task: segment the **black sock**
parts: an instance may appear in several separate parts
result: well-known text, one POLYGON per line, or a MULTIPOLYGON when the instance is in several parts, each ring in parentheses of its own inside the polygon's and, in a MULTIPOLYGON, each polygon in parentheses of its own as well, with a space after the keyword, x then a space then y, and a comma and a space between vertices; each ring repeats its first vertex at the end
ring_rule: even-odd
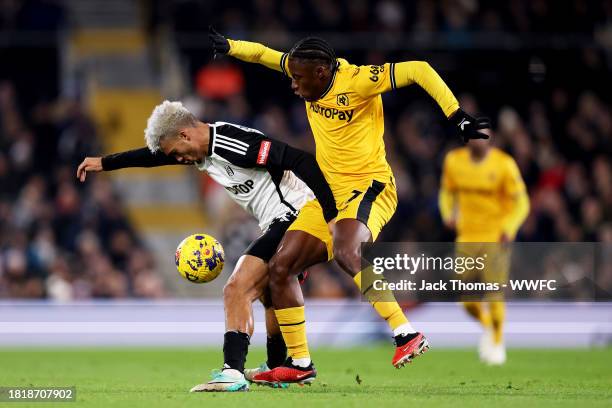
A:
POLYGON ((244 367, 248 351, 248 347, 250 343, 248 334, 240 332, 229 331, 224 334, 224 344, 223 348, 225 368, 235 369, 241 372, 244 372, 244 367))
POLYGON ((282 334, 277 334, 267 338, 267 360, 266 365, 271 369, 279 366, 283 364, 287 357, 287 348, 283 339, 282 334))

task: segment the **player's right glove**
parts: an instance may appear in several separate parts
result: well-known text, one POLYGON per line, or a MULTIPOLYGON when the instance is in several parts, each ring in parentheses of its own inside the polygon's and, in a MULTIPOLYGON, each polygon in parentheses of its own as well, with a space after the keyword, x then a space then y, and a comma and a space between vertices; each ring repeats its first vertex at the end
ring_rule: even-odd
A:
POLYGON ((209 26, 209 39, 212 45, 213 51, 213 59, 216 59, 218 55, 224 55, 228 53, 230 49, 230 46, 228 41, 224 36, 219 33, 211 26, 209 26))
POLYGON ((459 109, 448 118, 458 129, 464 143, 466 143, 471 139, 487 139, 490 137, 484 133, 477 131, 483 129, 490 128, 490 120, 487 118, 475 118, 469 115, 461 109, 459 109))

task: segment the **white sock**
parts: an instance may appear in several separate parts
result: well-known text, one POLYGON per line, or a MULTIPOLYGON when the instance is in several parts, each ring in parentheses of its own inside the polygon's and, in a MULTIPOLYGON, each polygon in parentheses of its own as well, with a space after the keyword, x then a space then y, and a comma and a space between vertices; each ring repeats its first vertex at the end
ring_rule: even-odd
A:
POLYGON ((224 365, 223 372, 224 374, 229 376, 229 377, 238 379, 243 377, 243 373, 235 369, 229 368, 228 366, 224 365))
POLYGON ((304 358, 294 359, 292 359, 292 364, 295 366, 299 367, 304 368, 308 367, 311 363, 311 359, 308 357, 304 358))
POLYGON ((412 334, 416 333, 416 331, 409 322, 408 322, 399 326, 393 330, 393 336, 412 334))

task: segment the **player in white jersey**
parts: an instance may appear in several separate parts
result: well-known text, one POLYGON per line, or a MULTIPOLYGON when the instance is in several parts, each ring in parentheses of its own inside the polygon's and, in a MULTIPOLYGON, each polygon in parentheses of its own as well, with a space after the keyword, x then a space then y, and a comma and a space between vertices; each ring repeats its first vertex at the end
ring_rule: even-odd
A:
MULTIPOLYGON (((179 102, 165 101, 156 107, 148 121, 145 133, 146 147, 101 157, 86 157, 77 169, 77 178, 84 182, 87 172, 114 170, 129 167, 149 167, 180 164, 190 164, 207 173, 228 191, 231 198, 258 220, 263 234, 251 244, 239 260, 223 291, 226 320, 226 332, 224 338, 224 369, 213 375, 212 381, 193 387, 192 391, 247 391, 248 384, 244 376, 244 368, 250 337, 253 332, 252 302, 263 297, 268 284, 268 264, 286 230, 294 220, 300 208, 315 196, 320 201, 326 221, 332 221, 337 215, 336 204, 330 188, 312 155, 266 136, 257 130, 224 122, 207 124, 198 120, 179 102)), ((285 361, 286 349, 270 304, 265 303, 268 334, 268 366, 279 366, 285 361)))

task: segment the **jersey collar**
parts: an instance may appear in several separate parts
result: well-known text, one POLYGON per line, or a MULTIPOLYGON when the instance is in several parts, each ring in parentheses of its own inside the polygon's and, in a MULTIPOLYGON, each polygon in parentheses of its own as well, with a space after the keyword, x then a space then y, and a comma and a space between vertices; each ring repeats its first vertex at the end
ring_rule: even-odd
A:
POLYGON ((339 67, 339 63, 337 60, 336 63, 332 78, 330 82, 325 90, 322 94, 318 99, 319 100, 325 97, 329 92, 333 86, 335 81, 336 74, 338 71, 339 67))
POLYGON ((215 125, 211 124, 208 124, 209 128, 209 142, 208 147, 207 156, 211 156, 213 151, 213 147, 214 139, 216 133, 216 129, 215 125))

